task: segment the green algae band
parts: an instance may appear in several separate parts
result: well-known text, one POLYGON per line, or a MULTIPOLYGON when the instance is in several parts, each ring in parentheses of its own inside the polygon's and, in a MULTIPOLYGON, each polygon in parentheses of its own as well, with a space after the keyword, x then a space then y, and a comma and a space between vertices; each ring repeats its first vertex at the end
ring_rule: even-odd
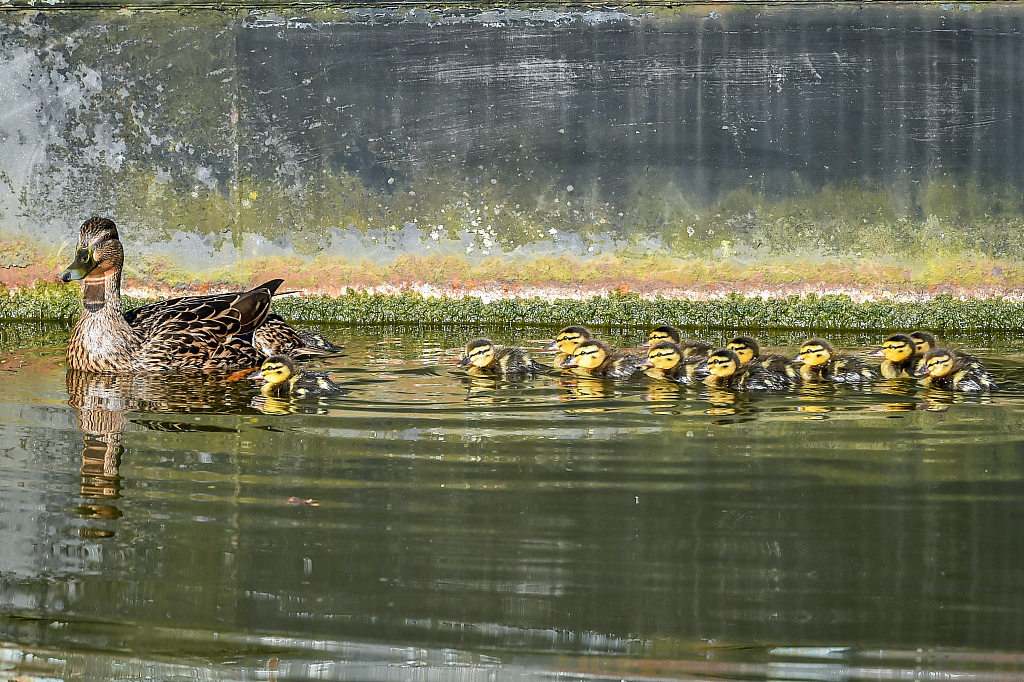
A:
MULTIPOLYGON (((712 301, 675 300, 662 297, 648 299, 632 293, 613 293, 584 300, 527 298, 509 298, 486 302, 477 297, 427 297, 417 293, 375 294, 351 291, 341 296, 287 296, 274 301, 274 310, 291 320, 324 323, 357 324, 523 324, 542 325, 645 326, 669 322, 683 326, 742 328, 792 328, 842 331, 931 329, 939 332, 1024 330, 1024 301, 997 298, 961 300, 944 294, 922 302, 877 301, 860 303, 845 295, 812 295, 781 298, 745 297, 735 293, 712 301)), ((0 320, 74 320, 80 311, 80 294, 76 286, 43 285, 0 293, 0 320)), ((125 298, 125 307, 134 307, 151 301, 125 298)))

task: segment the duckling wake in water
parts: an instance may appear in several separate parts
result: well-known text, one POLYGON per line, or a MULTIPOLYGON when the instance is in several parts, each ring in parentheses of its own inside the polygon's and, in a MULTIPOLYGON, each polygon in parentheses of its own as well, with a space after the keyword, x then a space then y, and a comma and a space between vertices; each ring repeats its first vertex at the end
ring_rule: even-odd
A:
POLYGON ((555 369, 561 369, 564 362, 570 358, 578 345, 583 342, 592 338, 592 334, 586 327, 578 325, 571 325, 561 330, 556 336, 554 342, 544 349, 546 351, 559 351, 553 360, 552 365, 555 369))
POLYGON ((711 352, 707 358, 707 369, 708 375, 703 382, 710 387, 725 388, 736 390, 781 390, 787 388, 791 382, 786 376, 771 371, 757 364, 743 364, 735 351, 725 348, 711 352))
POLYGON ((915 375, 925 377, 921 383, 926 387, 954 391, 974 392, 998 390, 998 386, 990 373, 976 358, 973 364, 963 358, 957 357, 953 351, 942 348, 937 348, 930 351, 924 356, 922 366, 915 371, 915 375))
POLYGON ((800 368, 801 375, 805 381, 830 381, 840 383, 855 383, 877 380, 880 376, 878 370, 856 357, 849 355, 836 353, 828 341, 820 338, 812 338, 803 343, 798 354, 792 361, 803 364, 800 368))
POLYGON ((777 353, 761 355, 758 341, 749 336, 741 335, 728 342, 726 348, 734 351, 743 365, 756 364, 770 371, 785 377, 793 384, 802 384, 802 378, 799 370, 790 358, 777 353))
POLYGON ((469 367, 469 371, 474 374, 517 375, 531 374, 549 369, 549 367, 536 362, 526 350, 515 347, 495 345, 489 338, 479 338, 471 341, 467 344, 464 355, 457 363, 457 367, 469 367))
POLYGON ((648 348, 660 342, 667 341, 674 343, 681 351, 684 357, 695 356, 705 356, 713 350, 714 346, 708 342, 697 340, 683 340, 681 330, 669 325, 662 325, 653 329, 649 334, 647 342, 640 344, 640 348, 648 348))
POLYGON ((648 352, 648 358, 641 365, 646 375, 654 379, 664 380, 684 384, 693 383, 704 379, 707 375, 706 358, 702 356, 684 356, 682 350, 674 343, 667 340, 653 344, 648 352))
POLYGON ((627 378, 640 369, 644 361, 640 358, 620 349, 614 349, 607 343, 598 339, 591 339, 580 344, 574 352, 572 357, 563 363, 563 369, 569 369, 574 373, 581 376, 616 379, 627 378))
POLYGON ((262 363, 259 374, 266 382, 261 388, 261 393, 267 397, 285 398, 294 397, 317 397, 340 396, 346 394, 348 390, 332 381, 327 374, 322 372, 302 371, 297 372, 291 358, 285 355, 275 355, 268 358, 262 363))

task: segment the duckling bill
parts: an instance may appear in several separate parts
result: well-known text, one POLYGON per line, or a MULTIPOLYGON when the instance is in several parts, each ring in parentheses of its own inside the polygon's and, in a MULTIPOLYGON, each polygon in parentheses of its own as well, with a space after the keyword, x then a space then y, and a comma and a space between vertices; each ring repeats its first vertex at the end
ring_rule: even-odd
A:
POLYGON ((527 351, 521 348, 496 345, 488 338, 479 338, 471 341, 467 344, 463 357, 457 363, 457 367, 469 367, 469 371, 475 374, 513 375, 530 374, 549 369, 547 366, 537 363, 527 351))

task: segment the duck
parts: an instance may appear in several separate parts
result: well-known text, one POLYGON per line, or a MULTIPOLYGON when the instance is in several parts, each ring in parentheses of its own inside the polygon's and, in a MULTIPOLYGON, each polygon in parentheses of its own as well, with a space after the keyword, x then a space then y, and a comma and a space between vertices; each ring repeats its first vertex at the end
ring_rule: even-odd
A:
MULTIPOLYGON (((66 354, 68 367, 75 370, 105 373, 140 373, 182 370, 223 370, 257 366, 275 349, 272 344, 259 349, 252 345, 252 336, 266 323, 272 299, 284 280, 273 279, 245 292, 175 298, 123 312, 121 304, 121 277, 124 264, 124 249, 115 223, 108 218, 92 217, 81 225, 74 262, 59 275, 62 282, 81 281, 83 310, 72 331, 66 354)), ((310 356, 327 352, 303 345, 297 347, 310 356)), ((276 327, 291 329, 281 320, 276 327)))
POLYGON ((757 341, 750 336, 740 335, 729 341, 725 347, 735 352, 743 365, 755 363, 770 371, 785 377, 793 384, 799 384, 803 381, 799 370, 794 364, 791 358, 775 353, 762 355, 757 341))
POLYGON ((801 345, 798 355, 793 359, 793 363, 803 363, 800 369, 800 373, 805 381, 821 380, 842 383, 855 383, 877 380, 880 376, 878 370, 856 357, 845 354, 837 354, 829 342, 820 338, 813 338, 806 341, 801 345))
MULTIPOLYGON (((916 369, 920 369, 923 365, 923 357, 932 350, 938 347, 935 336, 927 331, 920 330, 909 333, 909 335, 914 341, 916 353, 916 369)), ((984 367, 980 361, 975 355, 958 350, 957 349, 945 349, 952 353, 954 357, 959 358, 968 365, 974 367, 979 367, 985 372, 984 367)))
POLYGON ((557 369, 561 369, 564 362, 570 358, 573 352, 579 344, 592 338, 592 334, 586 327, 578 325, 570 325, 558 332, 553 343, 546 347, 544 351, 559 351, 553 360, 552 366, 557 369))
POLYGON ((708 374, 704 380, 705 385, 714 388, 725 388, 735 390, 781 390, 787 388, 791 383, 786 376, 771 371, 755 363, 744 364, 736 352, 727 348, 721 348, 710 353, 706 361, 708 374))
POLYGON ((922 385, 926 387, 954 391, 974 392, 999 390, 993 376, 975 357, 975 363, 970 363, 963 358, 957 356, 955 351, 943 348, 934 348, 924 355, 921 367, 915 370, 915 376, 923 377, 922 385))
POLYGON ((475 374, 499 374, 503 375, 530 374, 550 368, 536 362, 528 352, 522 348, 495 345, 489 338, 478 338, 468 342, 464 354, 457 363, 458 367, 470 367, 469 371, 475 374))
POLYGON ((684 356, 683 351, 674 343, 670 341, 663 341, 655 344, 649 349, 647 360, 640 365, 646 375, 654 379, 669 381, 677 383, 686 384, 701 380, 707 375, 706 359, 702 356, 684 356))
POLYGON ((579 344, 571 357, 563 363, 563 368, 571 369, 576 375, 600 378, 618 379, 627 378, 639 370, 643 363, 642 359, 621 349, 614 349, 607 343, 598 339, 591 339, 579 344))
POLYGON ((261 388, 261 392, 264 396, 278 398, 303 397, 320 397, 341 396, 350 391, 332 381, 326 372, 297 371, 291 356, 279 354, 266 358, 260 366, 259 375, 266 381, 261 388))
POLYGON ((705 356, 715 348, 712 344, 698 340, 683 340, 681 330, 669 325, 662 325, 653 329, 649 334, 647 342, 640 344, 640 348, 648 348, 659 342, 670 341, 680 348, 685 358, 694 355, 705 356))
POLYGON ((915 371, 921 358, 918 353, 914 339, 909 334, 897 333, 891 335, 884 340, 880 348, 870 355, 885 357, 880 366, 880 371, 882 376, 889 379, 898 378, 913 377, 915 371))

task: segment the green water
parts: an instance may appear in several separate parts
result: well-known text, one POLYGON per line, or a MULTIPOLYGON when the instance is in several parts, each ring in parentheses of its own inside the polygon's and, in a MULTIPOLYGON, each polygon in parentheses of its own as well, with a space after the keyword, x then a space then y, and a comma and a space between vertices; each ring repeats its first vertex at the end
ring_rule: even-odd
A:
MULTIPOLYGON (((453 367, 461 344, 482 333, 537 348, 552 328, 322 328, 347 354, 318 364, 352 390, 344 398, 268 403, 252 382, 175 376, 106 378, 68 373, 62 365, 65 325, 7 325, 0 333, 0 678, 83 680, 154 679, 524 680, 529 679, 939 679, 1020 680, 1024 672, 1024 344, 1011 338, 953 338, 978 352, 1000 379, 1005 390, 974 398, 923 390, 911 382, 879 382, 866 387, 816 386, 766 396, 657 385, 642 376, 623 382, 580 381, 551 374, 520 382, 471 379, 453 367)), ((761 342, 791 351, 808 332, 760 333, 761 342)), ((885 333, 831 338, 845 348, 868 351, 885 333)), ((636 345, 643 330, 617 330, 603 334, 620 345, 636 345)), ((694 331, 720 344, 738 330, 694 331)))

